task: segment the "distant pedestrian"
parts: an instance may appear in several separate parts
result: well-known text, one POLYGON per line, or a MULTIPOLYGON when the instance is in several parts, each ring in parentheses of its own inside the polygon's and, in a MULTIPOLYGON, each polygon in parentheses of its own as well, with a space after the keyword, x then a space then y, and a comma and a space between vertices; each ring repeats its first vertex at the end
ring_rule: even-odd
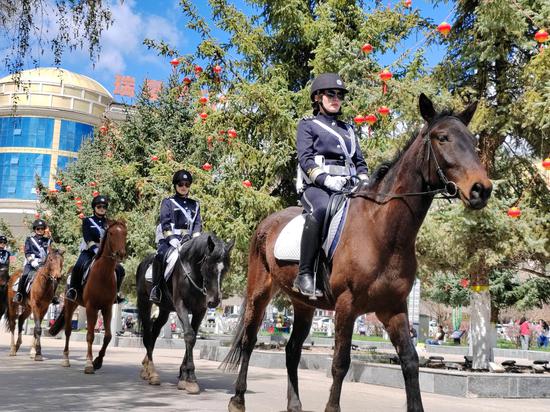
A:
POLYGON ((524 316, 520 319, 519 323, 520 329, 520 338, 521 346, 522 350, 528 350, 529 348, 529 343, 530 339, 531 331, 530 323, 528 322, 524 316))
POLYGON ((545 349, 548 345, 548 337, 550 330, 548 323, 542 319, 540 319, 539 322, 539 329, 538 331, 539 333, 537 341, 538 347, 545 347, 545 349))

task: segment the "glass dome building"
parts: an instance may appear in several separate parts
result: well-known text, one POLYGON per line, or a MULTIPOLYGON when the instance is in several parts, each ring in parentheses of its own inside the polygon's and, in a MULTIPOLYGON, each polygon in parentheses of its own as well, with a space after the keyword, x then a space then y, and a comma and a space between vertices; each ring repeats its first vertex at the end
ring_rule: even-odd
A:
POLYGON ((78 151, 84 139, 93 136, 93 128, 100 124, 113 99, 108 90, 95 80, 63 69, 51 68, 39 68, 21 72, 20 82, 18 86, 11 75, 0 79, 0 216, 7 220, 16 233, 19 226, 23 226, 21 214, 34 213, 37 197, 35 191, 36 175, 51 189, 55 188, 55 177, 58 171, 63 169, 78 156, 78 151))

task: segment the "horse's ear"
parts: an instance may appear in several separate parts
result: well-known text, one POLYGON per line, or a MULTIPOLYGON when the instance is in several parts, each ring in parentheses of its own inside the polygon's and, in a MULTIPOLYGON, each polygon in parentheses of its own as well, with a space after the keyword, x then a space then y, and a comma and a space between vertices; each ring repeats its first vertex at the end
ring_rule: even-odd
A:
POLYGON ((436 115, 436 112, 433 105, 432 101, 423 93, 422 92, 419 98, 419 106, 420 112, 423 118, 426 122, 430 123, 436 115))
POLYGON ((231 239, 230 241, 226 243, 225 249, 227 253, 230 253, 231 249, 234 247, 235 243, 235 239, 231 239))
POLYGON ((208 236, 207 239, 208 252, 209 254, 213 252, 215 248, 215 244, 211 236, 208 236))
POLYGON ((457 116, 467 127, 474 115, 477 108, 478 102, 476 101, 467 106, 464 110, 464 111, 457 116))

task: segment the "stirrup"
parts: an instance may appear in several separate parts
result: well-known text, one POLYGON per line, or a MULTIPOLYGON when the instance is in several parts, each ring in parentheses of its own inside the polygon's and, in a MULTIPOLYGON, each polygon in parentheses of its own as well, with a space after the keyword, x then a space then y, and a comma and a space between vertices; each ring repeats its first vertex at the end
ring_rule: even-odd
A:
POLYGON ((70 301, 75 303, 78 296, 78 293, 75 288, 69 288, 65 295, 65 298, 70 301))
POLYGON ((13 303, 16 303, 21 304, 23 301, 23 296, 21 292, 17 292, 14 296, 12 300, 13 303))
POLYGON ((292 290, 305 296, 309 297, 310 300, 315 300, 319 297, 323 297, 323 292, 315 287, 315 283, 314 283, 312 292, 306 291, 301 289, 299 284, 298 283, 298 275, 295 279, 292 288, 292 290))
POLYGON ((154 303, 156 304, 160 304, 162 300, 162 291, 158 285, 155 285, 151 290, 149 300, 154 303), (157 295, 158 293, 158 297, 157 295))

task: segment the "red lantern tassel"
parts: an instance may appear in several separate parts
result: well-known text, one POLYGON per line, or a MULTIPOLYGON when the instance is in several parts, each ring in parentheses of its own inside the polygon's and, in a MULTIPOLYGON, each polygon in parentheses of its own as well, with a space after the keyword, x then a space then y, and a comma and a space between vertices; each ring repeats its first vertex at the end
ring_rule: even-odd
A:
POLYGON ((383 86, 382 90, 383 94, 386 94, 387 92, 387 86, 386 82, 383 82, 383 86))

